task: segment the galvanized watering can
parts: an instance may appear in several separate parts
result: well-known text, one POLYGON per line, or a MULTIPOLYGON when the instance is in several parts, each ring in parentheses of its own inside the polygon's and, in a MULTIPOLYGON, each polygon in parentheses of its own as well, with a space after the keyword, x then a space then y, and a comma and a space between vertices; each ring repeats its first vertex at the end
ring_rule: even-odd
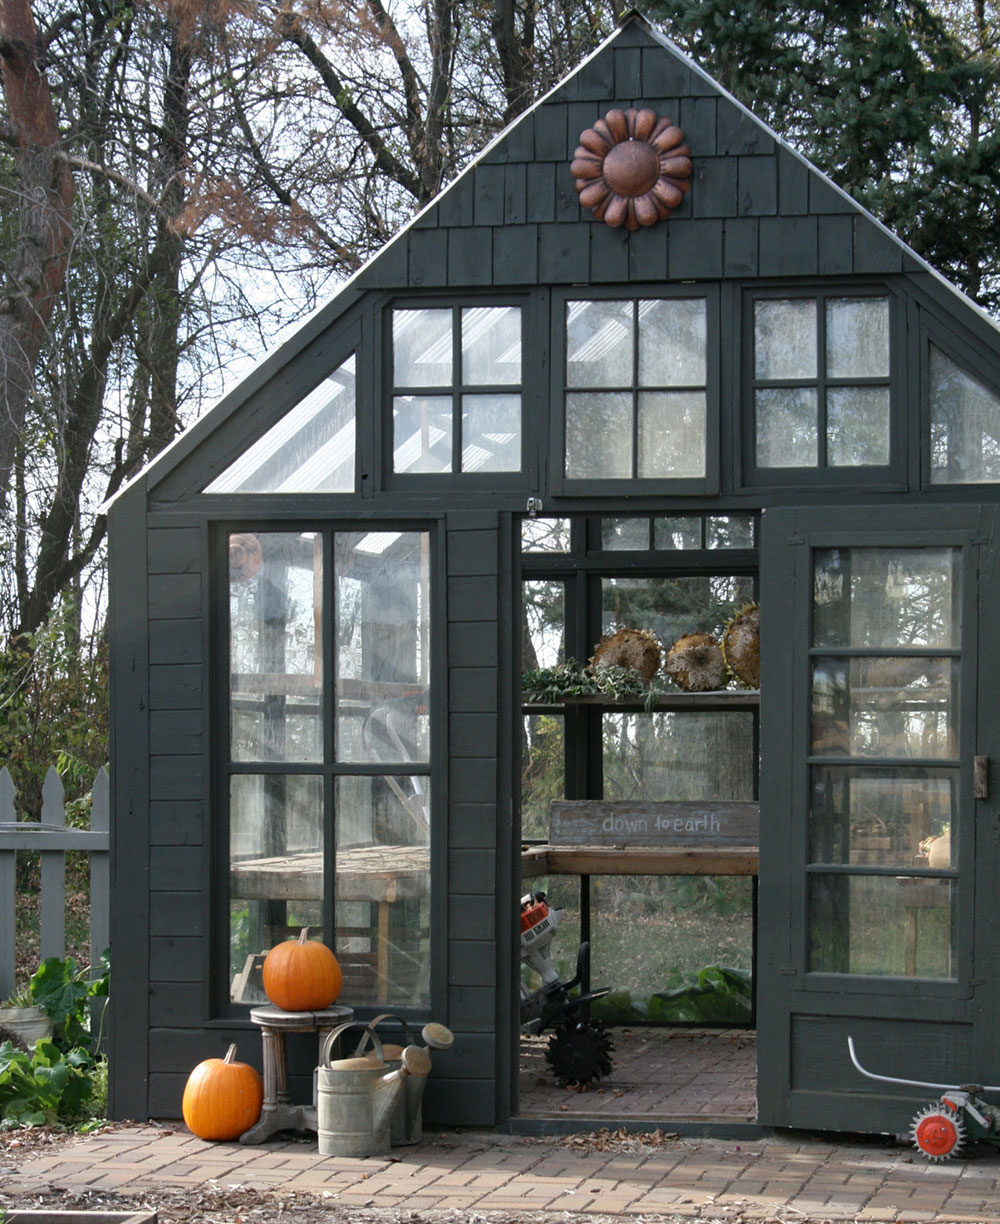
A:
POLYGON ((374 1052, 370 1055, 330 1060, 330 1054, 338 1037, 347 1029, 357 1026, 359 1022, 353 1021, 340 1026, 329 1034, 324 1042, 316 1079, 318 1148, 320 1155, 362 1157, 387 1153, 389 1149, 391 1120, 406 1078, 411 1075, 426 1077, 430 1069, 430 1059, 426 1049, 410 1045, 403 1051, 400 1068, 390 1071, 383 1059, 381 1040, 373 1033, 374 1052))
MULTIPOLYGON (((391 1119, 390 1142, 392 1146, 411 1145, 422 1140, 422 1102, 427 1076, 412 1072, 405 1080, 391 1119)), ((382 1059, 387 1064, 395 1064, 403 1061, 406 1050, 417 1048, 409 1024, 402 1018, 387 1013, 377 1016, 369 1022, 359 1042, 356 1053, 362 1056, 369 1043, 377 1040, 376 1027, 383 1022, 391 1022, 402 1028, 405 1046, 382 1043, 382 1059)), ((431 1022, 422 1027, 421 1036, 427 1047, 439 1050, 449 1049, 455 1040, 452 1032, 442 1024, 431 1022)))

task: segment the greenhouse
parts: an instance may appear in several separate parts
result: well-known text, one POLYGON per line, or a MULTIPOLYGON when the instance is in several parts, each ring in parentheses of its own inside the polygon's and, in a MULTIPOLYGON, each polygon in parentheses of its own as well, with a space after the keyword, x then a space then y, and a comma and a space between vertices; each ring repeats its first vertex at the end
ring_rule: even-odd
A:
MULTIPOLYGON (((1000 1083, 997 856, 1000 732, 989 676, 998 676, 996 519, 1000 495, 1000 333, 993 322, 635 14, 569 78, 518 119, 342 289, 120 494, 110 510, 115 984, 111 1100, 115 1117, 177 1117, 188 1071, 232 1042, 260 1066, 261 961, 269 948, 307 928, 336 952, 353 1014, 447 1024, 455 1045, 435 1058, 423 1106, 431 1122, 537 1132, 630 1123, 738 1135, 778 1127, 900 1132, 927 1092, 869 1081, 853 1066, 847 1040, 875 1073, 956 1083, 1000 1083)), ((316 1043, 292 1033, 287 1064, 293 1097, 309 1097, 316 1043)))

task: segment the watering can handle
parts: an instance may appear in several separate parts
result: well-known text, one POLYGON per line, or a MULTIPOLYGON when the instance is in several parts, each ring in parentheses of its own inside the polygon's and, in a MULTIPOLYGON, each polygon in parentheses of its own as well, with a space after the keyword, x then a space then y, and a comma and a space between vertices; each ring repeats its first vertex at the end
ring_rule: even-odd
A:
MULTIPOLYGON (((330 1067, 330 1055, 336 1041, 342 1033, 349 1029, 363 1025, 367 1022, 354 1020, 345 1022, 329 1033, 324 1040, 321 1052, 320 1065, 324 1067, 330 1067)), ((371 1033, 376 1056, 381 1060, 383 1059, 383 1052, 381 1040, 376 1033, 371 1033)))
MULTIPOLYGON (((404 1046, 413 1044, 413 1038, 412 1033, 405 1019, 388 1013, 383 1013, 370 1020, 361 1036, 355 1053, 359 1056, 363 1054, 370 1038, 377 1042, 378 1038, 374 1030, 379 1023, 386 1020, 394 1021, 402 1027, 405 1038, 404 1046)), ((378 1050, 381 1058, 381 1043, 378 1050)))

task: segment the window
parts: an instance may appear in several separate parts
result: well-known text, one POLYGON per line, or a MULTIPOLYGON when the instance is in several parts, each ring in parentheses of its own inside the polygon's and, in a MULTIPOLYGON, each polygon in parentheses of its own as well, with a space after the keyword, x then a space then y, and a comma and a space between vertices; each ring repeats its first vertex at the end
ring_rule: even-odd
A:
POLYGON ((963 369, 933 343, 930 347, 929 378, 931 422, 931 482, 941 484, 1000 482, 1000 397, 963 369))
POLYGON ((708 473, 709 310, 705 296, 681 297, 633 300, 570 300, 565 303, 565 477, 569 480, 627 480, 640 479, 704 481, 708 473))
POLYGON ((770 469, 841 469, 889 466, 891 457, 890 370, 890 306, 888 296, 819 294, 806 297, 755 297, 752 302, 750 375, 753 409, 753 466, 770 469))
POLYGON ((393 472, 397 473, 513 473, 521 469, 521 309, 514 305, 397 309, 391 311, 393 472))
POLYGON ((809 967, 813 972, 952 979, 955 975, 955 921, 959 882, 952 847, 958 845, 959 715, 961 672, 961 552, 956 547, 819 549, 813 553, 813 622, 811 660, 809 847, 809 967))
POLYGON ((356 486, 355 465, 356 392, 355 387, 355 358, 352 354, 204 489, 208 493, 257 493, 354 492, 356 486))
POLYGON ((229 967, 230 998, 240 1003, 260 1002, 259 961, 269 947, 306 926, 326 935, 343 967, 352 1003, 427 1006, 430 995, 430 708, 429 537, 426 532, 382 529, 352 532, 275 531, 231 533, 228 597, 230 733, 224 768, 228 776, 229 967))

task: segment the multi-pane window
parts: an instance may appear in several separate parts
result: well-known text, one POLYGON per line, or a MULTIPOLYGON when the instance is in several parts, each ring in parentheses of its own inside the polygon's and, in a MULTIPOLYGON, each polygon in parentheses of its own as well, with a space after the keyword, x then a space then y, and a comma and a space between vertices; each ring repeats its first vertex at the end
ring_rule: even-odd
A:
POLYGON ((429 1001, 430 937, 430 695, 429 538, 426 532, 383 530, 351 532, 266 531, 230 534, 229 615, 230 745, 223 766, 228 775, 229 977, 231 999, 242 1004, 262 1001, 259 962, 270 946, 308 926, 333 946, 349 983, 352 1002, 423 1006, 429 1001))
POLYGON ((392 431, 393 471, 397 473, 513 473, 521 469, 521 309, 514 305, 485 306, 396 309, 392 310, 392 431))
POLYGON ((637 300, 569 300, 565 308, 565 475, 567 479, 704 479, 707 469, 708 310, 704 296, 637 300))
POLYGON ((259 493, 354 492, 356 487, 355 464, 356 438, 356 361, 353 353, 204 488, 207 493, 259 493))
POLYGON ((817 468, 884 467, 890 464, 890 308, 887 296, 855 296, 824 294, 805 297, 758 297, 753 301, 751 374, 754 417, 754 463, 757 468, 817 468))
POLYGON ((964 370, 938 347, 930 345, 929 378, 931 425, 931 482, 943 484, 989 482, 1000 482, 1000 397, 964 370))
POLYGON ((957 869, 961 651, 961 554, 957 548, 873 548, 823 549, 815 552, 811 665, 809 844, 809 968, 817 972, 933 978, 955 977, 955 918, 959 886, 957 869))

